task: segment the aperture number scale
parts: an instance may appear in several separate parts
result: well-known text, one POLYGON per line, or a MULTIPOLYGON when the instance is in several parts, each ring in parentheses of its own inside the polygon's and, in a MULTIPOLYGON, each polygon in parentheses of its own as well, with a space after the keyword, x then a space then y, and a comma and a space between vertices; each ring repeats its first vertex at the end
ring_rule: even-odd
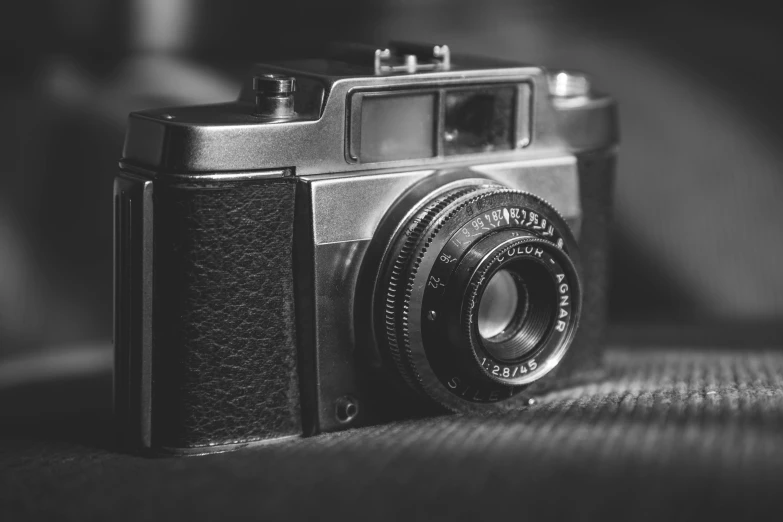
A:
POLYGON ((552 224, 548 222, 546 218, 529 209, 517 207, 503 207, 494 209, 474 218, 455 234, 452 240, 457 246, 484 233, 500 227, 514 226, 526 229, 543 238, 554 238, 555 230, 552 224))

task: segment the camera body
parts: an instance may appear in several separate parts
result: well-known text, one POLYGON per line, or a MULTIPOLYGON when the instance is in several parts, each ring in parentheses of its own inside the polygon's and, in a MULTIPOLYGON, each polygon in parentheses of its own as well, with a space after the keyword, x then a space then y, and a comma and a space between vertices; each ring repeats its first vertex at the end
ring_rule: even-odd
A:
POLYGON ((447 46, 396 44, 392 51, 354 46, 335 49, 329 58, 254 66, 236 102, 131 113, 115 194, 115 408, 128 444, 157 451, 183 453, 220 451, 288 436, 305 435, 448 411, 483 412, 525 407, 530 397, 550 387, 588 378, 599 370, 604 322, 607 248, 617 131, 615 104, 609 97, 593 93, 584 75, 474 58, 451 59, 447 46))

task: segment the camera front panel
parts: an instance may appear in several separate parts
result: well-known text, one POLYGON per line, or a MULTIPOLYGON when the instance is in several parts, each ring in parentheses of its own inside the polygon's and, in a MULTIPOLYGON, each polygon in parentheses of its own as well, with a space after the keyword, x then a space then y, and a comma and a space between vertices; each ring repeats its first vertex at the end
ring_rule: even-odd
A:
POLYGON ((316 353, 317 386, 313 386, 313 423, 321 432, 374 423, 395 415, 388 410, 400 410, 399 416, 422 410, 425 398, 409 394, 391 372, 393 363, 383 356, 373 318, 375 274, 368 275, 381 261, 373 248, 373 240, 389 211, 407 197, 402 207, 410 206, 452 186, 483 180, 496 186, 534 194, 550 203, 563 218, 563 226, 577 232, 581 229, 582 211, 577 163, 573 155, 551 158, 493 164, 444 166, 441 171, 425 170, 406 172, 381 171, 325 177, 304 177, 301 181, 303 198, 299 200, 298 213, 308 215, 298 231, 297 241, 309 240, 313 246, 311 266, 313 307, 308 310, 313 314, 312 329, 300 337, 300 350, 316 353), (355 403, 357 412, 347 419, 341 406, 347 401, 355 403))

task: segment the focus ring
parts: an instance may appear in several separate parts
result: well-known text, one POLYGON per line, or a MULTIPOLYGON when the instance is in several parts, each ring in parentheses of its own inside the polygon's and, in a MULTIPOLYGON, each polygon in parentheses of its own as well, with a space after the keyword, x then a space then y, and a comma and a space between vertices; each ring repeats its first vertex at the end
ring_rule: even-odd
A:
POLYGON ((420 388, 421 378, 410 363, 410 352, 408 340, 408 333, 405 327, 408 311, 404 305, 401 311, 403 322, 399 325, 398 318, 398 305, 400 301, 409 299, 412 283, 410 279, 405 277, 406 269, 410 264, 412 253, 416 247, 422 235, 442 211, 450 204, 462 197, 476 191, 478 187, 470 187, 456 190, 444 195, 427 205, 413 217, 402 234, 404 239, 392 264, 386 291, 384 321, 388 350, 401 376, 411 387, 420 388), (406 357, 404 363, 399 340, 403 339, 403 347, 406 357))

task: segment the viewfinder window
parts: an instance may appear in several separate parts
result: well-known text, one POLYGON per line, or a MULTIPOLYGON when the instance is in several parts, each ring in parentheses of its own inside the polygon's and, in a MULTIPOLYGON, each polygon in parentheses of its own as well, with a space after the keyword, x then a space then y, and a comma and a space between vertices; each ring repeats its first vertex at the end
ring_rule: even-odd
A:
POLYGON ((445 105, 445 115, 443 143, 445 155, 450 155, 487 152, 512 149, 512 133, 514 106, 514 87, 500 87, 498 88, 484 88, 466 91, 451 91, 446 94, 445 105))
POLYGON ((361 112, 361 134, 359 159, 366 163, 397 160, 426 158, 436 156, 435 140, 436 94, 367 96, 362 99, 361 112))

